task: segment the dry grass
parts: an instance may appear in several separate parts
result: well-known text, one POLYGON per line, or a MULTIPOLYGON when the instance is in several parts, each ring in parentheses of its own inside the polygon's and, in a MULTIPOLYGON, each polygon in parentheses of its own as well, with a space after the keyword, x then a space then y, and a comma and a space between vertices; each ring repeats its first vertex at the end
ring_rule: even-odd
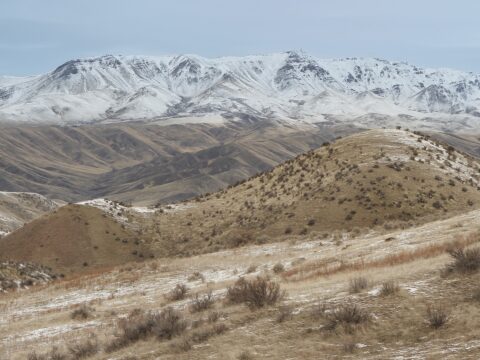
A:
POLYGON ((196 294, 194 299, 193 299, 189 305, 189 309, 191 313, 195 313, 204 311, 209 309, 214 306, 215 300, 211 291, 207 293, 202 295, 196 294))
POLYGON ((446 310, 440 307, 432 306, 428 306, 426 314, 426 321, 428 322, 429 326, 435 329, 438 329, 446 324, 449 318, 447 313, 446 310))
POLYGON ((325 329, 331 331, 335 330, 339 325, 343 325, 349 331, 353 330, 353 326, 358 326, 366 323, 371 320, 371 314, 357 305, 356 304, 346 303, 348 304, 343 304, 327 313, 326 314, 327 324, 325 325, 325 329))
POLYGON ((112 352, 130 345, 141 340, 151 336, 155 336, 159 339, 170 339, 181 334, 185 331, 187 324, 182 315, 170 307, 158 312, 144 312, 140 310, 134 311, 125 319, 121 319, 118 323, 118 329, 119 333, 116 338, 111 341, 106 347, 106 352, 112 352))
POLYGON ((170 301, 176 301, 183 300, 187 294, 189 289, 188 288, 185 284, 178 284, 166 295, 166 299, 170 301))
POLYGON ((479 233, 475 233, 468 236, 451 241, 419 247, 413 250, 408 250, 374 259, 368 261, 362 260, 348 262, 347 261, 332 265, 324 260, 301 265, 283 273, 283 278, 295 281, 299 281, 316 278, 322 276, 328 276, 343 272, 353 272, 376 268, 389 267, 412 262, 418 260, 432 258, 450 252, 452 248, 462 249, 468 246, 476 243, 480 241, 479 233))
POLYGON ((399 286, 396 282, 392 280, 388 280, 388 281, 383 282, 380 289, 380 295, 385 296, 390 296, 396 294, 400 291, 400 287, 399 286))
POLYGON ((369 281, 365 277, 361 276, 353 278, 349 280, 349 291, 351 294, 358 293, 368 288, 369 286, 369 281))

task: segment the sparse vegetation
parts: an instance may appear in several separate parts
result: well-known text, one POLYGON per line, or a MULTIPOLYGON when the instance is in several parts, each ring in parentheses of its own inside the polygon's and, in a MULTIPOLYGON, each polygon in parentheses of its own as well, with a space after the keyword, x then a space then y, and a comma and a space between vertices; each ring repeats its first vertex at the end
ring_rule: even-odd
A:
POLYGON ((193 273, 188 277, 188 281, 192 282, 195 281, 205 281, 204 275, 197 271, 193 273))
POLYGON ((330 312, 326 313, 327 323, 324 329, 330 330, 334 330, 340 325, 346 326, 350 332, 352 326, 357 326, 366 323, 371 320, 371 315, 365 310, 361 308, 355 304, 347 303, 349 304, 344 304, 334 309, 330 312))
POLYGON ((275 274, 279 274, 283 272, 284 272, 285 268, 283 264, 281 263, 276 263, 273 267, 272 269, 275 274))
POLYGON ((99 352, 100 348, 97 338, 95 336, 91 336, 87 340, 76 342, 68 346, 68 350, 70 354, 72 359, 76 360, 79 359, 83 359, 94 355, 99 352))
POLYGON ((349 292, 353 294, 358 293, 368 288, 369 287, 369 283, 367 279, 362 276, 361 276, 350 279, 349 284, 349 292))
POLYGON ((448 314, 443 308, 434 306, 430 306, 427 308, 426 317, 426 321, 428 322, 429 326, 435 329, 442 327, 447 323, 448 319, 448 314))
POLYGON ((245 280, 244 278, 240 278, 233 286, 227 289, 227 300, 231 303, 245 303, 249 308, 254 309, 260 308, 267 306, 273 305, 279 301, 284 296, 284 292, 280 288, 279 284, 266 278, 258 277, 253 280, 245 280))
POLYGON ((85 303, 78 308, 72 311, 71 315, 69 316, 73 319, 78 320, 85 320, 91 317, 94 310, 93 308, 88 306, 85 303))
POLYGON ((117 325, 118 329, 118 335, 106 347, 107 352, 115 351, 150 336, 155 336, 159 339, 170 339, 181 334, 185 331, 187 324, 180 313, 170 307, 160 312, 152 312, 134 311, 126 319, 120 319, 117 325))
POLYGON ((176 301, 183 300, 188 292, 188 287, 184 284, 177 284, 166 296, 167 299, 171 301, 176 301))
POLYGON ((288 320, 292 319, 293 315, 293 310, 290 306, 286 305, 285 305, 278 307, 278 312, 276 318, 276 322, 281 323, 288 320))
POLYGON ((203 295, 196 294, 194 299, 190 302, 189 309, 192 314, 193 313, 204 311, 209 309, 214 305, 215 301, 215 300, 211 291, 203 295))
POLYGON ((480 248, 465 249, 459 248, 448 250, 449 255, 453 258, 453 262, 447 266, 447 272, 454 272, 465 273, 478 271, 480 268, 480 248))
POLYGON ((394 281, 393 280, 390 280, 383 282, 380 289, 380 295, 384 296, 388 296, 393 295, 399 292, 400 288, 398 284, 394 281))

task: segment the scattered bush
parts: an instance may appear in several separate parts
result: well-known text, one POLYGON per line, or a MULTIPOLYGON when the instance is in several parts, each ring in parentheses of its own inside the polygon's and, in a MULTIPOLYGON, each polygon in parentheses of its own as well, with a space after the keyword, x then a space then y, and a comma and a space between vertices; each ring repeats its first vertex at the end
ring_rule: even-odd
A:
POLYGON ((365 323, 369 321, 371 317, 369 313, 361 308, 355 304, 344 304, 337 308, 326 314, 328 322, 325 328, 328 330, 335 330, 338 325, 351 326, 359 325, 365 323))
POLYGON ((426 319, 431 328, 437 329, 443 326, 447 323, 448 319, 448 315, 444 309, 439 307, 430 306, 427 308, 426 319))
POLYGON ((382 296, 386 296, 393 295, 399 292, 400 288, 399 288, 398 284, 391 280, 390 281, 386 281, 382 283, 380 291, 380 293, 382 296))
POLYGON ((480 288, 476 288, 478 289, 475 289, 472 296, 472 300, 479 302, 480 302, 480 288))
POLYGON ((33 352, 30 352, 27 356, 27 360, 47 360, 47 359, 46 355, 37 354, 34 350, 33 352))
POLYGON ((204 282, 205 278, 204 277, 200 272, 196 271, 188 277, 188 281, 192 282, 193 281, 200 281, 204 282))
POLYGON ((448 251, 449 255, 453 258, 453 262, 447 266, 447 272, 458 272, 463 273, 479 271, 480 267, 480 248, 474 248, 472 249, 453 249, 448 251))
POLYGON ((345 353, 354 353, 356 349, 357 348, 356 343, 352 342, 347 342, 343 344, 343 349, 345 353))
POLYGON ((27 357, 28 360, 65 360, 67 359, 67 355, 61 352, 60 351, 57 347, 53 347, 48 353, 44 354, 38 354, 34 351, 28 354, 27 357))
POLYGON ((194 313, 204 311, 212 307, 215 301, 214 296, 213 298, 212 292, 208 292, 208 293, 202 296, 199 296, 199 294, 196 294, 195 297, 190 304, 189 309, 191 313, 194 313))
POLYGON ((166 296, 167 299, 171 301, 176 301, 184 299, 185 297, 188 292, 188 287, 184 284, 177 284, 166 296))
POLYGON ((71 318, 77 320, 85 320, 91 317, 94 310, 93 308, 88 306, 84 304, 79 307, 79 308, 74 310, 70 315, 71 318))
POLYGON ((349 284, 349 292, 353 294, 354 293, 358 293, 368 288, 369 287, 369 283, 367 279, 364 277, 361 276, 350 279, 349 284))
POLYGON ((242 278, 241 278, 231 287, 227 288, 227 300, 231 303, 244 303, 251 309, 261 308, 261 307, 273 305, 283 298, 285 293, 281 290, 279 284, 266 278, 258 277, 256 279, 248 281, 242 278))
POLYGON ((106 346, 106 352, 114 351, 151 336, 155 336, 159 339, 170 339, 175 336, 182 334, 186 328, 187 324, 179 312, 170 307, 158 313, 137 311, 132 313, 126 318, 120 320, 118 324, 119 334, 111 343, 106 346))
POLYGON ((282 263, 278 263, 274 265, 272 269, 275 274, 278 274, 284 272, 285 269, 283 264, 282 263))
POLYGON ((92 337, 85 341, 72 344, 67 347, 70 353, 72 358, 76 360, 86 358, 94 355, 99 352, 99 345, 96 337, 92 337))
POLYGON ((222 334, 228 330, 228 328, 225 324, 221 323, 220 324, 216 324, 211 327, 206 328, 193 332, 191 336, 191 340, 196 343, 199 343, 204 342, 213 336, 222 334))
POLYGON ((279 323, 281 323, 288 320, 292 319, 293 315, 293 312, 291 307, 289 306, 281 306, 280 308, 279 306, 278 313, 276 318, 276 322, 279 323))
POLYGON ((170 307, 158 313, 153 315, 153 334, 159 339, 170 339, 175 336, 179 335, 185 331, 187 325, 181 314, 174 310, 174 309, 170 307))
POLYGON ((191 350, 192 346, 192 345, 189 339, 185 338, 182 338, 171 343, 170 346, 174 351, 175 352, 187 352, 191 350))
POLYGON ((242 351, 237 357, 238 360, 253 360, 253 355, 248 351, 242 351))
POLYGON ((220 317, 221 316, 219 312, 215 311, 213 311, 209 313, 207 317, 207 321, 210 323, 214 323, 218 321, 220 317))

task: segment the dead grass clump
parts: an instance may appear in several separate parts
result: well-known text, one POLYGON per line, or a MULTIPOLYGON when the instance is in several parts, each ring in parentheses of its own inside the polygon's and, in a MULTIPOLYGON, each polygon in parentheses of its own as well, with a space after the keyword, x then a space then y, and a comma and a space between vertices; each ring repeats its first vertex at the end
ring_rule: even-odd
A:
POLYGON ((472 295, 472 300, 479 302, 480 302, 480 288, 476 288, 478 289, 475 289, 472 295))
POLYGON ((228 330, 228 328, 225 324, 221 323, 199 330, 196 331, 191 334, 191 340, 196 343, 201 343, 206 341, 212 337, 216 335, 220 335, 224 333, 228 330))
POLYGON ((448 319, 448 315, 446 311, 442 308, 440 307, 431 306, 427 307, 426 320, 430 327, 437 329, 443 326, 447 323, 448 319))
POLYGON ((242 351, 237 357, 238 360, 253 360, 254 358, 252 354, 248 351, 242 351))
POLYGON ((54 346, 48 353, 44 354, 38 354, 34 351, 28 354, 27 357, 28 360, 65 360, 67 359, 67 355, 61 352, 58 348, 54 346))
POLYGON ((183 352, 187 352, 191 350, 192 348, 192 344, 190 340, 186 338, 183 338, 172 342, 170 345, 171 349, 175 352, 179 353, 183 352))
POLYGON ((192 282, 195 281, 200 281, 204 282, 205 280, 204 275, 201 273, 197 271, 193 272, 188 278, 188 281, 192 282))
POLYGON ((380 294, 383 296, 388 296, 393 295, 399 292, 400 288, 397 283, 392 280, 390 280, 382 283, 380 291, 380 294))
POLYGON ((94 310, 93 308, 88 306, 85 303, 78 308, 73 311, 70 315, 71 318, 75 320, 85 320, 91 317, 94 310))
POLYGON ((285 271, 285 268, 283 264, 282 263, 278 263, 274 265, 272 269, 275 274, 279 274, 285 271))
POLYGON ((282 323, 285 321, 292 319, 293 315, 293 309, 289 306, 286 305, 284 306, 279 307, 277 316, 276 317, 276 322, 278 323, 282 323))
POLYGON ((346 342, 342 345, 344 353, 348 353, 351 354, 355 352, 356 348, 357 348, 356 343, 352 342, 346 342))
POLYGON ((150 312, 146 313, 137 311, 131 314, 126 318, 119 321, 118 325, 119 334, 111 343, 106 346, 106 351, 111 352, 127 346, 140 340, 145 339, 150 336, 155 336, 159 339, 170 339, 175 336, 182 334, 185 330, 187 325, 181 314, 176 311, 173 308, 169 307, 158 313, 150 312))
POLYGON ((90 338, 85 341, 72 344, 68 346, 68 350, 72 358, 76 360, 79 359, 83 359, 94 355, 98 353, 100 349, 97 338, 95 336, 91 336, 90 338))
POLYGON ((229 303, 244 303, 251 309, 261 308, 265 306, 273 305, 283 298, 285 292, 280 290, 280 286, 278 283, 262 277, 258 277, 253 280, 247 280, 240 278, 233 286, 228 288, 226 297, 229 303))
POLYGON ((198 295, 200 294, 196 294, 194 299, 192 301, 189 306, 189 309, 191 313, 195 313, 203 311, 210 309, 213 305, 215 301, 215 300, 211 291, 201 296, 198 295))
POLYGON ((213 311, 209 313, 207 317, 207 321, 210 323, 214 323, 218 321, 220 319, 221 315, 220 313, 216 311, 213 311))
POLYGON ((480 248, 467 249, 457 248, 448 251, 449 255, 453 258, 453 262, 447 266, 447 272, 454 272, 465 273, 478 271, 480 268, 480 248))
POLYGON ((153 316, 153 334, 159 339, 170 339, 181 334, 185 331, 187 324, 180 313, 170 307, 153 316))
POLYGON ((361 276, 353 278, 349 280, 349 292, 353 294, 358 293, 368 288, 369 286, 369 282, 365 277, 361 276))
POLYGON ((188 287, 184 284, 177 284, 166 296, 166 298, 170 301, 176 301, 183 300, 188 292, 188 287))
POLYGON ((371 320, 371 315, 365 310, 361 308, 355 304, 344 304, 330 312, 326 313, 327 320, 327 324, 325 328, 332 331, 336 329, 340 324, 351 329, 352 326, 357 326, 366 323, 371 320))

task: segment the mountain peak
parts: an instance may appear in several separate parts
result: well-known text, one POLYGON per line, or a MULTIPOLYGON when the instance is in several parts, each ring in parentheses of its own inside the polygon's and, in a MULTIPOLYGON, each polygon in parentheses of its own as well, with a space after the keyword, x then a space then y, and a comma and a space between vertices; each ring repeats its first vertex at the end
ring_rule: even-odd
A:
POLYGON ((462 114, 469 116, 477 114, 480 107, 480 76, 469 73, 442 69, 438 70, 425 69, 403 62, 394 62, 377 58, 349 58, 324 60, 315 58, 302 51, 290 50, 283 53, 243 57, 204 58, 196 55, 184 54, 159 57, 110 55, 68 61, 45 75, 12 81, 7 78, 0 78, 0 115, 2 119, 13 121, 26 118, 30 121, 76 122, 112 120, 112 116, 119 120, 144 119, 159 117, 218 115, 230 117, 235 113, 293 121, 312 121, 326 114, 356 117, 372 113, 394 116, 402 114, 420 118, 425 112, 439 115, 462 114), (369 93, 379 96, 357 96, 369 93), (433 94, 436 87, 444 89, 433 94), (151 91, 140 91, 147 88, 151 91), (424 89, 429 89, 426 95, 424 89))

